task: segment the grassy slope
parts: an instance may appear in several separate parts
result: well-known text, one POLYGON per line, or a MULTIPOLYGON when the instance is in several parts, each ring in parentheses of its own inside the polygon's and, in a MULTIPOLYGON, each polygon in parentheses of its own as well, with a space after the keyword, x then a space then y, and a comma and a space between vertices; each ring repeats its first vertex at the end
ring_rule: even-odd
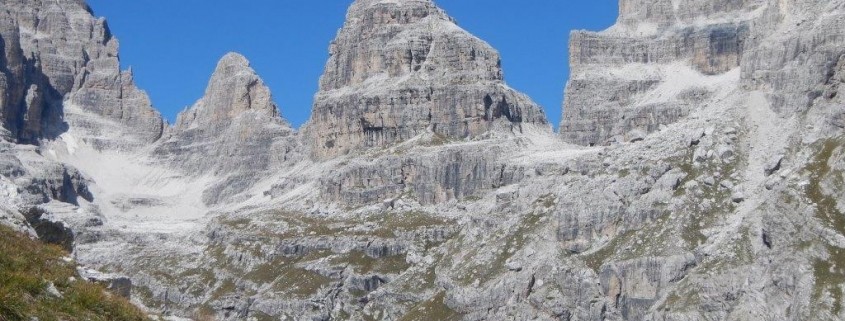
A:
POLYGON ((0 224, 0 321, 27 321, 36 316, 40 321, 113 320, 149 320, 144 313, 124 299, 107 294, 101 286, 80 280, 76 273, 75 264, 66 262, 61 259, 68 254, 58 247, 45 244, 15 232, 0 224), (47 289, 52 282, 62 295, 61 299, 51 295, 47 289), (76 280, 71 282, 71 276, 76 280))

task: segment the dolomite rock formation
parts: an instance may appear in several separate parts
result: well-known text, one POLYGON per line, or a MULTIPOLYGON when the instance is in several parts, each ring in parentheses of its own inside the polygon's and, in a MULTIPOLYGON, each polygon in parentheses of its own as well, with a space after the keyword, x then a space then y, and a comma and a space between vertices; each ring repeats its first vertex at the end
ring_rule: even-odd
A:
POLYGON ((4 59, 0 60, 0 102, 4 126, 18 141, 32 143, 42 138, 54 138, 72 127, 75 134, 101 148, 123 149, 153 142, 160 137, 164 124, 159 114, 152 108, 148 96, 134 86, 131 72, 121 72, 117 52, 119 43, 112 36, 104 20, 94 18, 84 1, 54 1, 26 0, 4 4, 0 29, 4 59))
MULTIPOLYGON (((819 107, 818 98, 829 100, 835 98, 830 89, 835 87, 837 76, 841 75, 841 65, 845 51, 841 48, 845 42, 839 29, 845 24, 840 13, 842 5, 841 1, 819 1, 785 1, 767 6, 759 18, 754 20, 755 32, 750 42, 751 48, 743 58, 741 76, 743 87, 765 92, 775 111, 785 116, 806 112, 813 107, 819 107)), ((838 107, 834 107, 833 113, 842 114, 838 107)))
POLYGON ((245 57, 236 53, 230 53, 222 57, 212 75, 204 96, 196 105, 180 114, 174 127, 178 130, 186 130, 192 128, 207 128, 212 132, 219 131, 243 113, 248 112, 271 119, 277 118, 279 114, 277 107, 273 101, 269 89, 256 74, 245 57))
POLYGON ((176 123, 159 145, 156 154, 169 159, 175 165, 199 172, 228 173, 235 171, 260 171, 269 169, 271 165, 290 156, 291 150, 277 150, 278 143, 287 141, 294 131, 281 117, 269 89, 250 66, 246 58, 239 54, 229 53, 220 60, 209 82, 204 96, 192 107, 179 114, 176 123))
POLYGON ((396 1, 358 0, 350 7, 345 24, 330 47, 330 57, 320 81, 320 90, 316 96, 311 120, 307 129, 313 157, 323 159, 371 148, 380 148, 404 141, 424 133, 432 133, 451 139, 475 138, 491 130, 520 133, 524 126, 548 127, 541 109, 527 97, 504 85, 500 58, 497 52, 487 44, 456 26, 455 22, 429 0, 396 1))
POLYGON ((712 94, 712 88, 705 82, 686 81, 692 77, 722 75, 740 66, 750 34, 753 13, 763 5, 765 1, 646 1, 624 0, 620 2, 620 15, 616 25, 603 32, 576 31, 572 33, 570 45, 570 63, 572 74, 566 88, 566 98, 560 132, 564 141, 584 145, 601 145, 613 142, 629 141, 656 130, 662 125, 670 124, 686 116, 712 94), (652 93, 667 91, 667 87, 672 87, 670 92, 660 96, 652 93))
POLYGON ((322 198, 350 206, 359 206, 409 195, 422 204, 435 204, 484 194, 491 189, 512 184, 523 179, 525 168, 500 160, 498 155, 505 152, 503 147, 484 144, 479 146, 431 150, 427 153, 412 153, 408 155, 383 157, 376 161, 356 163, 335 172, 321 180, 322 198))
MULTIPOLYGON (((267 89, 242 56, 231 54, 221 60, 204 96, 149 148, 112 151, 103 142, 137 142, 115 120, 87 112, 86 123, 70 121, 56 141, 24 146, 19 126, 0 129, 0 222, 65 244, 73 242, 76 259, 86 267, 131 278, 131 297, 154 313, 190 319, 433 320, 840 320, 845 318, 845 189, 845 110, 845 2, 838 0, 681 1, 622 0, 618 24, 604 32, 573 34, 573 77, 569 82, 562 139, 554 139, 534 105, 502 84, 498 58, 490 47, 460 30, 430 1, 404 0, 356 0, 335 43, 316 99, 314 116, 301 137, 282 121, 267 89), (26 218, 57 222, 34 229, 26 218), (92 128, 101 131, 96 140, 81 134, 92 128)), ((80 8, 78 1, 62 0, 49 3, 15 3, 23 8, 80 8)), ((116 86, 103 86, 91 105, 123 95, 116 86)), ((116 69, 108 64, 89 66, 91 74, 106 74, 116 69)), ((6 54, 3 66, 20 65, 6 54)), ((14 67, 5 67, 2 75, 17 75, 14 67)))
POLYGON ((209 82, 204 96, 192 107, 179 114, 176 124, 159 143, 153 155, 165 162, 167 167, 180 168, 190 175, 214 175, 227 178, 222 182, 210 187, 205 198, 207 203, 213 203, 247 189, 258 175, 301 159, 301 146, 291 126, 280 117, 277 105, 273 100, 269 89, 250 66, 246 58, 239 54, 229 53, 220 60, 209 82))

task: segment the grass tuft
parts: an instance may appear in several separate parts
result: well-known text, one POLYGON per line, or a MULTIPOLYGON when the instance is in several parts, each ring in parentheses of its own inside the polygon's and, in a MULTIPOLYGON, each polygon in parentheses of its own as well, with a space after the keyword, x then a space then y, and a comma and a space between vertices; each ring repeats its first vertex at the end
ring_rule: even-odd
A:
POLYGON ((55 245, 48 245, 0 225, 0 321, 28 321, 35 318, 41 321, 121 321, 125 320, 134 321, 149 320, 143 312, 123 298, 108 294, 102 286, 80 280, 76 273, 76 265, 71 262, 65 262, 62 258, 69 254, 55 245), (61 292, 61 297, 55 297, 46 290, 51 283, 61 292), (74 276, 77 280, 71 281, 74 276))

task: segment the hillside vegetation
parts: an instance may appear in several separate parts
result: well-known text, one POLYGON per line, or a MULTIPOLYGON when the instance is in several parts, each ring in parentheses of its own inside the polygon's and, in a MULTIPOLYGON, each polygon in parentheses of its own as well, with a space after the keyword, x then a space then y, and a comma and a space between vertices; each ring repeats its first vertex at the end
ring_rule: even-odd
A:
POLYGON ((68 254, 57 246, 45 244, 14 231, 7 227, 0 225, 0 321, 29 321, 35 318, 41 321, 68 321, 127 320, 136 321, 149 320, 144 313, 124 299, 107 293, 102 286, 79 279, 74 263, 64 259, 68 254))

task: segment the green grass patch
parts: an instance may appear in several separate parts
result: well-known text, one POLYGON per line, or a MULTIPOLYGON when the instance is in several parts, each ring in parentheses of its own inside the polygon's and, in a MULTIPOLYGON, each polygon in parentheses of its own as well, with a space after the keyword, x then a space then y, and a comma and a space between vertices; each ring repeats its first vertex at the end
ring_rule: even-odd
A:
POLYGON ((428 300, 420 303, 415 306, 398 321, 422 321, 433 320, 443 321, 462 320, 462 315, 449 307, 444 303, 445 293, 441 292, 428 300))
POLYGON ((312 216, 287 212, 270 213, 259 222, 252 220, 251 222, 238 219, 231 220, 221 219, 220 223, 225 226, 236 227, 240 230, 249 227, 258 239, 258 241, 273 241, 279 239, 287 239, 300 237, 339 236, 373 236, 389 238, 395 237, 395 231, 413 231, 424 227, 447 226, 453 224, 452 220, 442 218, 420 211, 412 211, 408 212, 388 212, 358 219, 342 219, 312 216), (371 231, 363 230, 352 230, 363 223, 375 223, 376 229, 371 231), (284 222, 283 226, 277 222, 284 222))
MULTIPOLYGON (((507 271, 506 265, 507 261, 518 251, 524 248, 531 237, 540 225, 541 220, 545 215, 540 211, 535 210, 525 216, 520 224, 514 229, 503 237, 504 244, 498 250, 490 261, 474 259, 467 259, 478 256, 478 249, 473 249, 456 270, 461 272, 456 278, 461 284, 468 285, 477 280, 483 282, 507 271)), ((550 195, 546 195, 535 201, 535 206, 545 207, 547 209, 554 206, 554 196, 550 195)))
MULTIPOLYGON (((837 141, 830 140, 823 143, 821 150, 816 156, 813 162, 810 163, 807 168, 810 174, 810 180, 806 190, 808 198, 817 205, 817 216, 830 227, 840 234, 845 235, 845 216, 837 208, 836 199, 826 194, 823 189, 822 184, 827 179, 835 179, 838 175, 841 179, 841 173, 832 173, 829 161, 833 156, 834 151, 841 145, 837 141)), ((841 184, 835 184, 834 185, 841 186, 841 184)))
MULTIPOLYGON (((816 204, 816 217, 829 227, 841 235, 845 235, 845 216, 837 208, 836 199, 825 193, 823 185, 826 179, 841 179, 841 173, 832 173, 830 162, 837 150, 841 153, 841 140, 830 139, 822 143, 819 152, 815 155, 814 159, 806 168, 810 175, 810 180, 806 190, 806 194, 810 201, 816 204)), ((814 264, 815 287, 814 294, 814 299, 819 300, 825 292, 829 293, 835 302, 831 310, 836 316, 841 312, 843 296, 842 286, 845 282, 845 250, 827 245, 828 259, 818 259, 814 264)), ((842 184, 833 184, 839 188, 842 184)))
POLYGON ((455 141, 444 135, 439 133, 435 133, 432 138, 428 140, 421 143, 422 146, 429 147, 441 146, 445 145, 450 144, 455 141))
POLYGON ((674 197, 687 197, 686 205, 677 214, 686 214, 685 225, 680 227, 680 236, 688 245, 687 249, 691 251, 707 241, 706 236, 700 231, 705 227, 714 223, 722 218, 722 214, 732 213, 737 207, 732 201, 732 191, 719 185, 723 181, 729 179, 731 175, 747 165, 747 159, 741 154, 736 154, 730 163, 723 163, 717 160, 702 161, 699 166, 694 166, 694 149, 690 148, 686 153, 669 159, 670 164, 686 173, 686 177, 682 179, 678 187, 674 192, 674 197), (720 177, 714 177, 715 183, 711 187, 699 181, 700 195, 692 195, 686 189, 686 184, 697 179, 703 175, 710 175, 714 173, 720 173, 720 177), (703 199, 710 199, 714 201, 712 208, 706 211, 699 208, 703 199))
POLYGON ((632 230, 619 235, 614 238, 606 245, 600 249, 583 257, 585 264, 597 273, 600 273, 600 269, 603 264, 613 258, 619 248, 625 244, 631 241, 633 235, 636 232, 632 230))
POLYGON ((268 262, 255 267, 245 274, 243 278, 260 285, 272 283, 275 290, 299 298, 306 298, 317 293, 323 287, 331 284, 334 280, 314 272, 298 267, 297 264, 304 262, 311 261, 330 256, 329 251, 316 251, 300 258, 288 258, 280 256, 275 258, 268 262))
POLYGON ((842 285, 845 285, 845 250, 829 246, 828 250, 830 257, 829 261, 820 259, 815 261, 814 266, 814 275, 816 279, 816 286, 814 292, 814 297, 818 300, 823 294, 827 290, 833 299, 833 314, 838 316, 841 311, 843 296, 842 285))
POLYGON ((357 273, 364 275, 372 273, 376 273, 399 274, 407 270, 411 266, 406 261, 406 255, 396 255, 380 258, 373 258, 360 251, 354 251, 347 254, 339 255, 332 258, 331 261, 333 264, 344 265, 351 265, 357 273))
POLYGON ((0 321, 28 321, 34 317, 42 321, 74 321, 149 320, 144 313, 124 299, 107 293, 102 286, 80 280, 70 282, 70 277, 78 278, 75 264, 66 262, 61 259, 69 254, 58 247, 33 240, 4 226, 0 226, 0 321), (50 295, 46 289, 52 282, 62 295, 61 299, 50 295))

